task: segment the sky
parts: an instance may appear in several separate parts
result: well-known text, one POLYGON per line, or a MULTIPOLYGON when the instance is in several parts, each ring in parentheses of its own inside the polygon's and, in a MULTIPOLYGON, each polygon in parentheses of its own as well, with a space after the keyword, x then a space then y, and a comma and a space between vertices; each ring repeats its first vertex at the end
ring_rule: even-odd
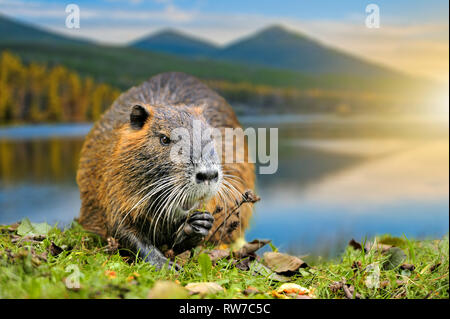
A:
POLYGON ((89 38, 103 43, 118 44, 126 44, 147 35, 166 28, 177 29, 188 34, 208 40, 219 45, 226 45, 270 25, 280 24, 288 29, 306 34, 329 46, 333 46, 368 59, 408 73, 428 77, 448 84, 449 72, 449 4, 447 0, 374 0, 370 1, 354 0, 339 1, 331 0, 306 1, 298 0, 287 1, 281 0, 224 0, 102 0, 98 1, 78 0, 61 1, 49 0, 0 0, 0 12, 11 17, 68 35, 89 38), (64 7, 72 2, 80 7, 81 17, 80 29, 68 29, 65 25, 67 14, 64 7), (367 28, 365 22, 367 15, 366 6, 371 3, 378 5, 380 12, 380 28, 367 28))

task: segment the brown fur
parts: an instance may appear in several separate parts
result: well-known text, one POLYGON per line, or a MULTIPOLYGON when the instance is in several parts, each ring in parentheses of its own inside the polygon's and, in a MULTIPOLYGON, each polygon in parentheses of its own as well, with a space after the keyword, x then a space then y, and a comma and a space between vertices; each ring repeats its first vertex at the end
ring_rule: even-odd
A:
MULTIPOLYGON (((147 216, 140 210, 132 210, 133 206, 140 197, 135 194, 146 185, 147 181, 142 173, 151 170, 157 161, 163 160, 160 147, 151 136, 151 132, 156 130, 170 134, 170 129, 179 124, 165 122, 164 117, 183 113, 189 117, 200 119, 211 126, 222 129, 226 127, 236 128, 240 125, 231 107, 218 95, 197 79, 182 73, 166 73, 156 76, 137 87, 133 87, 119 97, 94 126, 86 138, 81 154, 77 176, 82 202, 79 221, 85 228, 104 237, 111 236, 121 239, 136 238, 143 235, 144 229, 150 225, 153 216, 147 216), (130 108, 136 103, 145 106, 151 115, 141 130, 133 130, 130 126, 130 108)), ((247 189, 253 189, 255 177, 253 164, 245 162, 223 165, 224 172, 237 176, 242 182, 238 183, 230 181, 241 194, 247 189)), ((239 220, 241 226, 227 236, 223 236, 223 231, 218 231, 214 239, 217 242, 230 242, 242 236, 252 213, 252 208, 247 203, 240 208, 239 217, 233 216, 229 221, 239 220)), ((217 195, 207 203, 206 208, 211 214, 219 206, 226 206, 221 213, 215 215, 215 222, 211 234, 235 205, 234 199, 227 199, 225 205, 217 195)), ((158 233, 157 247, 170 242, 168 234, 162 228, 158 233)), ((175 170, 172 174, 181 174, 175 170)))

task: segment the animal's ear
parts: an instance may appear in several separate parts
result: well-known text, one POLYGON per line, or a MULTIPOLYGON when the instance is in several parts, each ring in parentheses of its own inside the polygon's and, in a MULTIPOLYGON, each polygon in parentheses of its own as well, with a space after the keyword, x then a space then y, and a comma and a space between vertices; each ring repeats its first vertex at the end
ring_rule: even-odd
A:
POLYGON ((144 125, 151 115, 151 111, 147 107, 143 105, 136 104, 132 106, 130 114, 130 124, 132 128, 137 129, 141 129, 144 125))

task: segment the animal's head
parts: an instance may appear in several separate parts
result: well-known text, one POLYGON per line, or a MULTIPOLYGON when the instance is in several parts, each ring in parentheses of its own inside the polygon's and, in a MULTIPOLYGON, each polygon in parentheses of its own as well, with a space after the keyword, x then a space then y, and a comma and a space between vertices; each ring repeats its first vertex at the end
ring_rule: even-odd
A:
POLYGON ((219 192, 223 179, 223 174, 218 150, 214 137, 214 132, 202 115, 200 108, 190 107, 179 105, 170 107, 137 103, 130 106, 129 115, 129 122, 122 127, 117 148, 121 176, 124 188, 132 189, 135 193, 131 194, 135 211, 145 210, 150 212, 155 216, 170 214, 174 218, 187 213, 191 209, 197 207, 219 192))

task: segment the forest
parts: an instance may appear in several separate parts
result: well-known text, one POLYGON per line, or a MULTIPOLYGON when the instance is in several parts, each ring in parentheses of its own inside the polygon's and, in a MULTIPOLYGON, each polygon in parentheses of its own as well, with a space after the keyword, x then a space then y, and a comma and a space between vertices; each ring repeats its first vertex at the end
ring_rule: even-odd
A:
MULTIPOLYGON (((155 74, 149 73, 146 78, 139 74, 128 74, 129 70, 124 66, 125 73, 119 77, 126 78, 127 85, 118 85, 115 81, 119 76, 104 75, 100 76, 95 72, 80 72, 77 68, 67 67, 64 63, 24 59, 7 49, 0 52, 0 124, 79 122, 91 122, 97 120, 101 115, 122 92, 133 85, 137 85, 155 74)), ((367 114, 397 114, 415 109, 419 111, 424 104, 418 97, 397 92, 348 89, 330 87, 326 88, 297 86, 278 86, 239 80, 235 81, 199 76, 205 83, 224 97, 235 109, 238 114, 297 113, 322 113, 342 115, 367 114)), ((87 61, 82 61, 81 65, 93 62, 86 56, 87 61)))
POLYGON ((81 77, 78 73, 59 65, 48 67, 44 64, 34 63, 24 64, 19 57, 7 51, 3 51, 0 56, 0 124, 11 123, 64 122, 79 122, 94 121, 98 119, 102 113, 120 94, 119 90, 107 84, 95 82, 91 77, 81 77))

